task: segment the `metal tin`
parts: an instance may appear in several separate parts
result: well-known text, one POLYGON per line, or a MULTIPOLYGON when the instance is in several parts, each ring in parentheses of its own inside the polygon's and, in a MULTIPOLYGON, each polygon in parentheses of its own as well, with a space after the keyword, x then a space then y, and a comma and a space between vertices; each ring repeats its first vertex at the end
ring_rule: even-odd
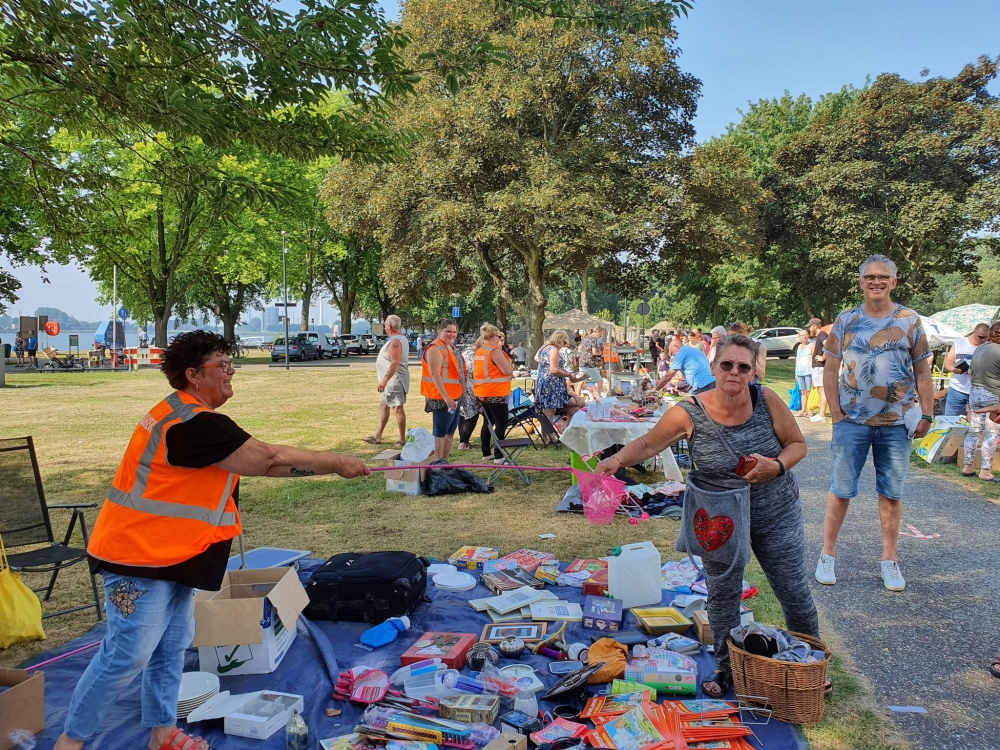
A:
POLYGON ((525 644, 521 639, 515 636, 508 636, 502 640, 498 647, 500 653, 504 658, 513 659, 519 659, 523 654, 525 650, 525 644))
POLYGON ((478 642, 471 647, 467 655, 467 660, 471 670, 478 672, 483 670, 487 662, 495 666, 499 661, 499 653, 495 650, 491 644, 484 642, 478 642))
POLYGON ((567 649, 569 660, 578 660, 587 665, 589 658, 589 648, 584 644, 580 642, 575 642, 568 645, 567 649))

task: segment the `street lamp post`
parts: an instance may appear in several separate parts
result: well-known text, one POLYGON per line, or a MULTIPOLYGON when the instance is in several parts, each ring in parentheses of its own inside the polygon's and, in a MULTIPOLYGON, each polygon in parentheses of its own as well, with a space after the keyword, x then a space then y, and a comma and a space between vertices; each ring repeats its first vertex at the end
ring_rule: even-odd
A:
POLYGON ((285 348, 285 360, 286 370, 289 370, 289 330, 288 315, 287 272, 287 255, 286 238, 287 232, 282 229, 282 252, 283 278, 284 320, 285 348))

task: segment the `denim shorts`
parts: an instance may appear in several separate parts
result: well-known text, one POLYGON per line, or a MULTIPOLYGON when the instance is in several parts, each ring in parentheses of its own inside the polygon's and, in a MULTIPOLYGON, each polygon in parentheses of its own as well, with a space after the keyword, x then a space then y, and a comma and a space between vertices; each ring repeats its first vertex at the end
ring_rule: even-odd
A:
POLYGON ((902 500, 911 451, 911 442, 905 425, 874 427, 843 420, 834 424, 831 448, 833 459, 833 468, 830 492, 839 498, 852 499, 857 496, 859 478, 871 450, 876 476, 876 492, 891 500, 902 500))
POLYGON ((458 427, 461 415, 457 407, 453 413, 446 408, 432 410, 432 433, 435 438, 442 438, 453 436, 458 427))

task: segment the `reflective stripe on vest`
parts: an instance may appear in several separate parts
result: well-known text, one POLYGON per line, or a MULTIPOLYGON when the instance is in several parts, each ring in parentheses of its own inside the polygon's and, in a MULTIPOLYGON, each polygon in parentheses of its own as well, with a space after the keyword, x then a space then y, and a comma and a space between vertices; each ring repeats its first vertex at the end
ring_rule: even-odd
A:
POLYGON ((219 504, 216 510, 195 506, 150 499, 143 497, 152 468, 152 464, 163 438, 163 429, 166 423, 179 418, 185 423, 206 407, 196 404, 185 403, 175 391, 164 400, 173 410, 157 421, 153 427, 136 469, 135 481, 131 491, 122 490, 112 485, 106 496, 107 500, 117 505, 157 516, 201 521, 214 526, 230 526, 236 523, 236 513, 224 511, 232 491, 234 482, 234 474, 230 473, 219 504))
POLYGON ((457 358, 450 347, 439 339, 435 339, 424 351, 422 363, 421 394, 427 398, 443 400, 444 396, 439 392, 430 372, 428 360, 429 353, 436 348, 441 349, 442 361, 441 378, 446 392, 451 399, 456 400, 461 397, 463 388, 461 377, 465 375, 464 360, 457 358))
POLYGON ((511 377, 504 374, 492 360, 492 353, 500 348, 496 347, 483 347, 477 350, 474 361, 473 376, 473 386, 474 394, 478 397, 493 397, 508 396, 511 391, 511 377))

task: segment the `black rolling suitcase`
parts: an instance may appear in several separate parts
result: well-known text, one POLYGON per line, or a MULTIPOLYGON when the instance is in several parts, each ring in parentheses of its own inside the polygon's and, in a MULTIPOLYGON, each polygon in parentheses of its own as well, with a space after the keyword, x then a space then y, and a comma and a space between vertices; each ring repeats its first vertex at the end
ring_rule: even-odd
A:
POLYGON ((378 624, 391 617, 408 614, 423 600, 427 585, 427 576, 425 562, 411 552, 346 553, 333 556, 314 572, 305 588, 311 601, 304 614, 310 619, 327 619, 378 624))

